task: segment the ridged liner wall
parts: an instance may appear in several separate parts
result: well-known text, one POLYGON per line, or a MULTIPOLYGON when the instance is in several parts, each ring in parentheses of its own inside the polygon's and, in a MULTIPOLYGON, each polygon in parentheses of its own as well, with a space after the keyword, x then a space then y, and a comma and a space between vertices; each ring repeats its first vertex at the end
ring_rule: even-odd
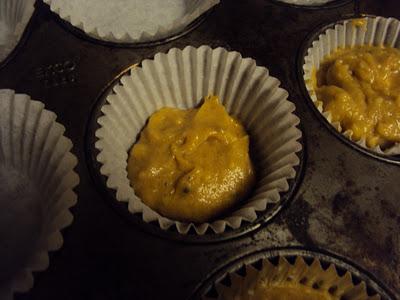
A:
POLYGON ((268 287, 279 286, 295 286, 309 288, 332 295, 332 299, 361 300, 377 300, 382 299, 380 295, 375 293, 370 295, 367 291, 367 284, 363 281, 355 284, 352 278, 354 276, 348 271, 343 274, 338 273, 336 266, 333 263, 328 266, 323 267, 319 259, 315 257, 311 263, 307 263, 302 256, 297 256, 293 262, 289 262, 285 257, 280 257, 276 265, 267 259, 262 260, 262 264, 261 268, 256 268, 250 264, 244 266, 245 272, 245 276, 236 272, 225 274, 224 278, 214 283, 214 287, 216 291, 217 295, 213 296, 205 295, 201 299, 208 300, 217 299, 221 300, 236 299, 252 299, 255 289, 260 285, 268 287), (224 284, 229 277, 230 285, 224 284))
MULTIPOLYGON (((69 210, 78 200, 73 188, 79 184, 79 177, 73 170, 77 163, 77 159, 70 151, 73 143, 63 135, 65 130, 63 126, 55 121, 57 117, 54 113, 44 109, 43 103, 32 100, 28 95, 16 94, 11 90, 0 90, 0 171, 7 172, 1 177, 6 178, 10 171, 20 174, 19 178, 26 179, 26 182, 6 182, 1 182, 2 188, 0 190, 7 190, 7 186, 30 185, 34 187, 34 194, 38 196, 24 194, 24 189, 16 191, 22 193, 15 196, 14 200, 27 199, 38 202, 41 213, 38 235, 33 237, 35 242, 26 249, 29 253, 22 268, 14 271, 14 275, 0 285, 0 299, 12 299, 13 292, 27 292, 33 285, 33 272, 45 270, 49 264, 48 252, 60 249, 63 243, 62 235, 60 231, 72 223, 73 217, 69 210)), ((12 211, 19 204, 3 202, 0 206, 8 208, 7 211, 12 211)), ((6 201, 10 199, 0 194, 0 201, 6 201)), ((13 224, 9 224, 9 231, 15 230, 13 224)), ((2 242, 7 244, 7 237, 2 237, 2 242)), ((30 217, 31 211, 22 217, 30 217)), ((7 213, 4 208, 0 213, 7 213)), ((17 249, 7 249, 12 252, 17 249)), ((10 195, 14 195, 14 190, 10 195)))
POLYGON ((229 52, 222 48, 212 49, 206 45, 196 48, 189 46, 182 50, 173 48, 166 54, 156 54, 153 60, 144 60, 141 66, 131 70, 131 74, 123 76, 107 98, 107 104, 100 108, 104 115, 97 120, 101 127, 96 131, 97 142, 95 146, 100 152, 97 159, 102 165, 100 172, 107 177, 107 187, 116 191, 116 200, 129 203, 128 208, 132 214, 141 214, 145 222, 157 222, 162 229, 166 230, 172 226, 181 234, 186 234, 192 226, 198 235, 204 234, 209 228, 216 233, 222 233, 229 227, 237 230, 244 222, 252 222, 257 219, 257 213, 265 211, 270 203, 277 204, 280 200, 280 193, 287 191, 289 187, 288 180, 296 176, 295 166, 299 164, 299 159, 296 153, 302 149, 301 144, 297 141, 301 136, 301 131, 296 127, 299 123, 299 118, 294 115, 295 105, 287 99, 288 93, 279 87, 280 82, 276 78, 269 76, 267 68, 256 66, 255 60, 248 58, 242 58, 238 52, 229 52), (185 223, 172 220, 162 216, 148 207, 136 196, 127 176, 127 167, 128 151, 132 147, 150 115, 159 109, 166 106, 186 109, 198 106, 204 97, 210 94, 217 95, 229 113, 239 119, 245 126, 250 136, 250 146, 254 154, 253 161, 258 170, 258 182, 251 197, 242 203, 240 208, 224 218, 201 224, 185 223))
POLYGON ((65 4, 70 0, 42 0, 49 5, 51 10, 65 20, 83 31, 90 36, 97 39, 118 43, 138 43, 156 41, 178 33, 201 15, 219 3, 219 0, 190 0, 187 10, 187 14, 175 19, 171 24, 164 26, 159 26, 149 31, 141 31, 136 28, 122 28, 118 31, 113 31, 109 29, 105 29, 99 28, 103 20, 96 20, 99 22, 89 22, 89 20, 76 16, 72 10, 65 4))
POLYGON ((12 51, 15 47, 20 39, 25 28, 29 20, 33 13, 34 9, 34 4, 35 0, 0 0, 0 27, 1 25, 0 34, 0 62, 4 60, 12 51))

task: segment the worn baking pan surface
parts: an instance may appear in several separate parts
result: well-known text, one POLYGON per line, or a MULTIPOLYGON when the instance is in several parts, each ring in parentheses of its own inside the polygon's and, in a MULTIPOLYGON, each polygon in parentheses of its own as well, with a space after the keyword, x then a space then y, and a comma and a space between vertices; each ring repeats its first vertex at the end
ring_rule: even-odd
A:
MULTIPOLYGON (((228 262, 260 249, 293 246, 301 246, 307 249, 321 249, 342 257, 361 269, 398 297, 400 289, 400 209, 398 204, 400 192, 400 167, 396 161, 388 162, 364 153, 344 142, 328 128, 311 108, 309 101, 301 91, 297 65, 302 54, 301 49, 313 32, 324 25, 354 14, 356 5, 352 2, 340 1, 339 5, 331 8, 305 9, 266 0, 225 0, 208 14, 200 24, 179 38, 160 45, 125 48, 96 43, 68 27, 42 3, 37 2, 37 10, 22 41, 11 58, 0 69, 0 88, 10 88, 44 102, 47 108, 58 114, 58 121, 66 127, 66 134, 74 143, 73 151, 79 159, 77 170, 81 181, 76 190, 79 197, 78 203, 73 209, 74 223, 63 232, 65 241, 62 250, 51 254, 49 270, 35 275, 35 286, 28 294, 18 295, 17 299, 188 299, 205 279, 228 262), (203 243, 183 243, 167 236, 162 236, 135 223, 113 206, 104 188, 93 175, 88 148, 91 115, 107 87, 128 67, 174 47, 183 48, 188 45, 198 46, 205 45, 239 51, 243 57, 254 57, 258 65, 267 66, 271 75, 279 79, 297 108, 296 113, 301 119, 304 148, 304 172, 299 176, 298 189, 275 217, 238 237, 203 243)), ((382 1, 367 0, 360 3, 360 13, 400 18, 398 0, 382 1)))

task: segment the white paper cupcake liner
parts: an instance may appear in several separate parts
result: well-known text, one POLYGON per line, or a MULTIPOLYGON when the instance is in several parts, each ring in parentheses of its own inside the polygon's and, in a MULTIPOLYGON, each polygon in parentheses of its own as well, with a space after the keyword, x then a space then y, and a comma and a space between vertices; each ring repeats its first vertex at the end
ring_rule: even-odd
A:
POLYGON ((33 285, 33 279, 32 272, 45 270, 49 263, 48 252, 59 249, 63 245, 63 240, 60 230, 71 224, 73 217, 69 210, 77 201, 77 195, 72 191, 79 181, 79 177, 73 170, 77 163, 77 159, 70 151, 73 143, 63 135, 65 130, 63 126, 55 121, 57 115, 45 109, 41 102, 31 100, 29 96, 15 93, 11 90, 0 90, 0 270, 0 299, 12 299, 13 292, 27 292, 33 285))
POLYGON ((34 6, 35 0, 1 0, 0 3, 0 62, 4 60, 12 51, 16 46, 21 38, 26 26, 34 11, 34 6))
POLYGON ((288 285, 303 286, 317 291, 326 292, 331 295, 333 299, 360 300, 377 300, 382 298, 378 293, 371 295, 367 292, 367 284, 363 281, 357 283, 353 283, 352 274, 348 271, 343 274, 339 273, 336 266, 332 263, 327 266, 322 267, 321 261, 317 258, 313 258, 311 264, 307 263, 302 256, 296 256, 294 262, 290 262, 284 257, 280 257, 276 265, 272 263, 267 259, 262 259, 262 268, 256 268, 250 264, 245 264, 245 276, 240 275, 236 272, 229 273, 224 276, 229 276, 231 285, 226 285, 219 281, 214 284, 217 294, 214 298, 206 295, 201 298, 209 300, 214 299, 224 300, 239 299, 252 299, 256 286, 262 285, 271 286, 288 285))
POLYGON ((300 120, 292 113, 295 109, 295 105, 287 99, 288 93, 279 87, 280 82, 276 78, 269 76, 267 68, 256 66, 255 60, 248 58, 242 58, 238 52, 229 52, 222 48, 212 49, 206 45, 196 48, 189 46, 182 50, 173 48, 166 54, 156 54, 153 60, 144 60, 141 66, 131 70, 131 74, 123 76, 107 99, 108 104, 100 108, 104 115, 97 120, 101 127, 95 133, 98 140, 95 145, 100 152, 96 159, 102 164, 100 172, 107 177, 107 187, 116 190, 116 200, 129 203, 128 208, 132 214, 140 213, 145 222, 157 221, 160 227, 165 230, 173 226, 182 234, 186 234, 192 226, 199 235, 205 234, 209 227, 214 233, 223 233, 227 227, 235 229, 239 228, 244 221, 251 222, 257 220, 257 212, 265 211, 268 204, 275 204, 280 202, 280 193, 289 190, 288 180, 295 177, 296 172, 294 167, 300 163, 296 153, 302 149, 301 144, 297 141, 301 136, 301 131, 296 127, 300 120), (250 136, 250 147, 255 153, 253 160, 259 179, 252 197, 243 203, 241 207, 225 218, 202 224, 178 222, 162 216, 147 206, 136 196, 127 176, 127 167, 128 151, 132 147, 150 115, 161 108, 166 106, 184 109, 192 108, 198 105, 204 97, 211 94, 216 95, 230 114, 238 118, 246 128, 250 136))
POLYGON ((390 155, 400 154, 400 142, 386 149, 382 149, 378 146, 371 148, 367 147, 365 139, 357 140, 352 139, 353 132, 350 130, 343 131, 339 122, 332 122, 332 117, 330 111, 323 111, 323 103, 317 100, 312 81, 312 72, 319 69, 321 63, 326 56, 334 52, 339 48, 347 47, 351 47, 359 45, 372 45, 379 46, 383 45, 398 48, 400 47, 400 22, 396 19, 392 18, 374 17, 365 17, 366 22, 366 26, 355 26, 351 19, 343 21, 328 29, 318 36, 309 49, 305 58, 303 68, 305 86, 313 102, 319 111, 325 118, 337 130, 349 139, 361 146, 381 154, 390 155))
POLYGON ((219 0, 116 0, 112 1, 104 0, 42 0, 49 5, 51 10, 56 13, 62 18, 85 32, 85 33, 94 38, 111 42, 124 43, 134 43, 156 41, 173 35, 178 33, 201 15, 214 6, 219 3, 219 0))

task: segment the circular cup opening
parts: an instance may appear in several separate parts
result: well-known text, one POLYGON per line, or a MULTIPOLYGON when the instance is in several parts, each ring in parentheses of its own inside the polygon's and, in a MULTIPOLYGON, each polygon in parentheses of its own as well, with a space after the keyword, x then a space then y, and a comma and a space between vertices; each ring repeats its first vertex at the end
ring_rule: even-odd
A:
MULTIPOLYGON (((304 77, 305 74, 304 67, 308 51, 312 48, 314 43, 319 40, 320 36, 328 30, 335 28, 335 25, 342 24, 352 19, 358 19, 359 17, 349 16, 334 22, 322 24, 316 27, 306 38, 299 49, 297 57, 297 76, 299 87, 309 106, 319 121, 324 124, 329 131, 342 142, 365 155, 390 163, 400 165, 400 155, 389 155, 377 152, 373 150, 363 146, 347 137, 342 133, 340 132, 331 124, 317 107, 313 101, 308 90, 307 89, 304 77)), ((377 18, 376 16, 364 15, 361 17, 377 18)))
POLYGON ((298 141, 302 146, 302 150, 296 153, 300 162, 295 168, 296 174, 294 178, 288 180, 289 189, 285 192, 280 194, 280 199, 278 202, 268 206, 265 210, 257 212, 257 219, 252 222, 244 222, 238 229, 232 229, 227 226, 225 232, 217 234, 211 230, 207 230, 204 234, 200 235, 195 233, 192 227, 187 234, 182 234, 172 227, 167 230, 161 229, 157 222, 144 222, 141 214, 129 212, 127 203, 123 203, 116 200, 116 191, 107 187, 107 177, 101 174, 100 169, 102 164, 96 160, 99 152, 95 145, 99 139, 94 134, 100 127, 97 121, 103 114, 101 108, 107 104, 107 97, 116 85, 120 84, 120 78, 130 73, 131 69, 129 68, 112 81, 102 92, 92 110, 91 116, 87 126, 86 139, 86 149, 87 161, 91 175, 97 187, 102 193, 109 204, 119 213, 133 223, 137 225, 147 232, 163 237, 181 241, 198 243, 211 242, 216 242, 231 239, 242 235, 254 230, 271 221, 276 214, 284 208, 293 197, 299 187, 303 174, 305 145, 303 136, 298 141))
MULTIPOLYGON (((190 299, 217 299, 224 289, 232 287, 232 282, 238 282, 238 277, 244 279, 247 275, 252 276, 267 266, 271 267, 278 266, 283 263, 281 270, 286 281, 290 282, 296 280, 300 284, 307 285, 315 289, 324 286, 325 290, 334 295, 338 290, 338 286, 335 282, 327 286, 326 277, 321 278, 310 276, 305 276, 297 278, 295 272, 293 276, 288 276, 290 268, 295 266, 300 258, 304 266, 315 266, 318 262, 321 274, 330 269, 334 266, 337 276, 341 279, 349 273, 351 276, 351 283, 356 286, 363 282, 366 286, 365 292, 369 296, 378 295, 385 300, 395 300, 393 294, 380 282, 371 274, 346 259, 321 250, 315 251, 297 247, 288 248, 266 249, 252 253, 230 262, 219 268, 198 285, 190 299)), ((275 276, 281 276, 279 273, 275 276)))
POLYGON ((215 8, 214 7, 205 12, 193 21, 180 31, 172 34, 166 37, 151 41, 130 43, 130 42, 122 43, 124 42, 116 42, 104 40, 89 35, 79 28, 74 26, 70 23, 62 18, 58 15, 50 10, 49 6, 43 3, 42 2, 42 6, 46 6, 46 8, 55 18, 59 24, 76 36, 81 39, 87 40, 93 43, 106 46, 110 46, 120 48, 134 48, 151 47, 168 43, 178 39, 188 34, 194 30, 204 22, 206 18, 210 15, 215 8))

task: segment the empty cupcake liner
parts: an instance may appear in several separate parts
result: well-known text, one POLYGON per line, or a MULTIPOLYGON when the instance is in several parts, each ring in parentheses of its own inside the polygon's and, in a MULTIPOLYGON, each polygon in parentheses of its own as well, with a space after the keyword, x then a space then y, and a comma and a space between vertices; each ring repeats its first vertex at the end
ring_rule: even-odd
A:
POLYGON ((45 270, 49 264, 48 252, 59 249, 63 245, 63 240, 60 230, 71 224, 73 217, 69 210, 77 201, 77 195, 72 191, 79 181, 79 177, 73 170, 77 163, 77 159, 70 151, 73 143, 63 135, 65 128, 55 121, 56 117, 54 113, 44 109, 43 103, 32 100, 28 95, 18 94, 11 90, 0 90, 0 268, 0 299, 12 299, 13 292, 27 292, 33 285, 33 272, 45 270))
POLYGON ((35 0, 2 0, 0 3, 0 62, 4 60, 12 51, 16 46, 21 38, 24 31, 34 11, 34 6, 35 0))
POLYGON ((357 275, 336 265, 332 262, 324 262, 318 257, 295 255, 263 258, 252 263, 244 263, 233 271, 221 274, 209 288, 202 293, 201 298, 209 300, 214 299, 226 300, 231 299, 259 299, 253 297, 256 287, 263 286, 302 287, 325 293, 333 299, 362 300, 366 300, 389 299, 384 295, 380 295, 380 288, 378 291, 371 287, 369 283, 360 279, 353 280, 357 275))
POLYGON ((229 52, 222 48, 211 49, 208 45, 197 48, 189 46, 182 50, 173 48, 166 54, 160 53, 155 55, 154 60, 144 60, 140 66, 131 70, 131 74, 123 76, 119 83, 107 97, 107 103, 100 109, 104 115, 97 120, 100 127, 95 134, 98 139, 95 146, 100 152, 96 158, 102 165, 100 172, 107 177, 107 187, 116 191, 116 200, 129 203, 128 210, 134 214, 141 213, 144 222, 157 221, 161 229, 167 230, 173 225, 180 234, 186 234, 192 226, 197 234, 202 235, 210 228, 214 233, 223 233, 227 228, 238 229, 244 221, 251 222, 257 220, 257 212, 265 211, 268 204, 275 204, 280 202, 280 193, 289 190, 288 180, 295 177, 296 172, 294 167, 299 164, 299 157, 295 154, 303 148, 297 140, 301 137, 301 131, 296 127, 300 120, 292 113, 295 109, 295 105, 287 99, 288 93, 279 87, 280 82, 276 78, 269 76, 267 68, 256 66, 255 60, 248 58, 242 58, 238 52, 229 52), (127 176, 127 167, 128 151, 132 147, 150 115, 163 107, 174 107, 184 109, 192 108, 198 105, 204 97, 211 94, 218 96, 229 113, 239 119, 246 128, 250 136, 250 146, 254 153, 253 162, 258 170, 258 180, 251 198, 244 202, 241 207, 228 216, 208 223, 198 224, 175 221, 162 216, 147 206, 136 196, 127 176))
POLYGON ((134 43, 155 41, 171 36, 180 32, 201 15, 220 2, 218 0, 116 0, 112 1, 102 0, 42 0, 50 6, 51 10, 59 15, 63 19, 82 30, 87 34, 94 38, 111 42, 124 43, 134 43))
POLYGON ((379 46, 383 45, 398 48, 400 47, 400 22, 396 19, 392 18, 374 17, 365 17, 366 22, 365 26, 356 26, 352 19, 346 20, 339 22, 332 27, 326 30, 313 41, 312 46, 308 49, 307 54, 304 59, 303 69, 305 86, 313 102, 318 110, 333 127, 339 132, 362 147, 369 149, 379 154, 392 155, 400 154, 400 142, 386 149, 381 149, 378 145, 374 148, 369 148, 366 144, 365 139, 357 140, 352 139, 353 132, 350 130, 343 130, 339 122, 332 122, 331 112, 323 110, 323 103, 317 99, 312 82, 312 74, 314 70, 318 70, 323 59, 328 55, 334 52, 339 48, 350 47, 361 45, 372 45, 379 46))

